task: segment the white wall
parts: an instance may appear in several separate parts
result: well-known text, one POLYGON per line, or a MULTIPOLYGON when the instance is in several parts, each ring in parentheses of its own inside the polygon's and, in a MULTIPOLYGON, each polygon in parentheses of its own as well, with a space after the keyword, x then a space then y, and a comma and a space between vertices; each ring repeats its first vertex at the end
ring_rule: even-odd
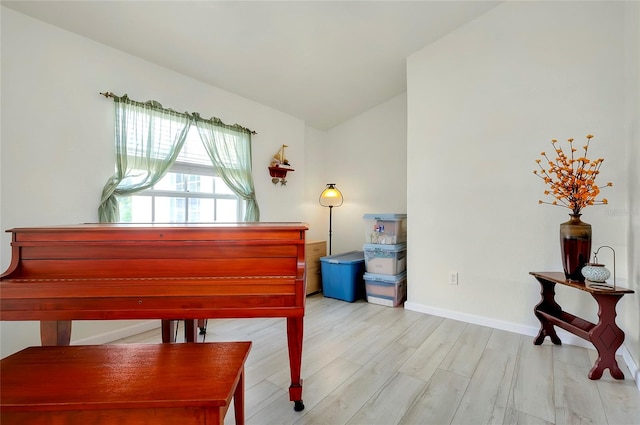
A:
MULTIPOLYGON (((635 282, 636 293, 632 301, 636 308, 626 309, 623 313, 623 322, 640 324, 640 292, 638 287, 640 279, 640 146, 640 2, 630 2, 625 2, 625 54, 626 58, 625 87, 626 100, 625 115, 625 138, 629 143, 630 151, 628 157, 629 208, 623 211, 630 230, 628 240, 629 247, 628 256, 630 282, 635 282)), ((631 335, 625 343, 634 358, 635 364, 640 365, 640 330, 636 333, 631 335)), ((640 383, 640 371, 636 378, 636 383, 640 383)))
MULTIPOLYGON (((94 222, 98 220, 97 210, 103 185, 114 170, 113 127, 113 102, 99 95, 100 91, 110 91, 143 101, 154 99, 166 106, 180 111, 198 112, 204 117, 216 116, 229 124, 238 123, 258 132, 253 138, 253 160, 256 191, 263 221, 308 221, 305 212, 305 124, 301 120, 178 74, 2 7, 1 12, 1 32, 2 52, 1 85, 2 99, 1 157, 0 254, 2 272, 7 268, 10 258, 8 229, 15 227, 94 222), (276 153, 282 144, 288 144, 287 155, 296 171, 290 175, 286 186, 272 185, 267 169, 272 155, 276 153)), ((2 357, 22 347, 39 343, 39 331, 35 322, 1 322, 1 353, 2 357)), ((74 324, 73 341, 81 340, 139 322, 97 322, 74 324)))
MULTIPOLYGON (((638 365, 638 298, 639 288, 637 266, 632 266, 629 241, 634 240, 637 263, 638 217, 634 217, 634 234, 629 225, 630 193, 635 193, 634 209, 638 206, 637 137, 637 102, 635 108, 633 130, 625 131, 626 99, 630 79, 635 79, 632 93, 637 93, 638 68, 626 65, 625 50, 637 51, 638 41, 625 26, 638 25, 638 18, 625 20, 625 4, 621 2, 506 2, 408 58, 408 213, 411 220, 408 251, 408 308, 486 322, 491 325, 530 333, 539 327, 531 309, 539 300, 539 287, 528 271, 561 270, 558 236, 558 225, 569 218, 567 209, 536 204, 543 196, 544 184, 532 174, 540 151, 550 151, 550 138, 584 140, 585 134, 594 133, 591 154, 605 158, 599 182, 613 181, 615 186, 606 192, 610 205, 589 207, 583 211, 583 220, 593 225, 593 246, 610 245, 616 248, 618 283, 637 292, 619 302, 619 321, 638 365), (459 271, 459 286, 451 286, 446 282, 449 271, 459 271), (629 180, 631 166, 634 170, 635 181, 629 180), (625 81, 625 69, 633 72, 625 81), (635 160, 628 159, 633 151, 635 160)), ((587 294, 565 288, 557 288, 558 301, 566 310, 597 323, 597 307, 587 294)), ((611 267, 611 257, 598 257, 611 267)))
MULTIPOLYGON (((323 142, 323 160, 322 167, 314 177, 317 188, 316 200, 327 183, 336 183, 344 197, 344 205, 333 210, 333 254, 355 250, 362 250, 364 239, 364 228, 363 215, 367 213, 406 213, 407 198, 406 191, 407 178, 406 173, 407 156, 406 131, 406 94, 402 94, 326 132, 323 142)), ((324 208, 325 235, 328 234, 329 209, 324 208)))
POLYGON ((325 185, 324 180, 320 177, 329 153, 326 147, 325 139, 326 133, 311 127, 307 127, 305 141, 305 168, 306 172, 305 177, 305 208, 306 214, 309 218, 310 229, 307 235, 309 240, 327 240, 328 233, 325 224, 325 217, 326 209, 319 205, 319 196, 325 185))

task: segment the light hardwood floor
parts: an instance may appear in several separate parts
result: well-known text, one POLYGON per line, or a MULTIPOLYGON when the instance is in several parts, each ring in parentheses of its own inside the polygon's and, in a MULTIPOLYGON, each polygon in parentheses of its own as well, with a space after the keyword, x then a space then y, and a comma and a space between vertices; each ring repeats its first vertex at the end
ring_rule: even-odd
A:
MULTIPOLYGON (((584 424, 611 425, 640 424, 640 395, 623 360, 617 358, 626 378, 623 382, 612 379, 607 370, 600 381, 590 381, 587 375, 597 356, 595 351, 568 345, 554 346, 547 340, 542 346, 534 346, 530 337, 396 308, 383 307, 362 301, 350 303, 314 295, 307 299, 302 373, 304 381, 303 398, 306 409, 296 413, 288 397, 289 375, 285 319, 267 319, 209 320, 206 341, 250 340, 254 343, 246 365, 246 424, 328 424, 382 424, 584 424)), ((160 330, 154 330, 115 342, 160 342, 160 330)), ((225 419, 225 424, 233 424, 232 408, 225 419)))

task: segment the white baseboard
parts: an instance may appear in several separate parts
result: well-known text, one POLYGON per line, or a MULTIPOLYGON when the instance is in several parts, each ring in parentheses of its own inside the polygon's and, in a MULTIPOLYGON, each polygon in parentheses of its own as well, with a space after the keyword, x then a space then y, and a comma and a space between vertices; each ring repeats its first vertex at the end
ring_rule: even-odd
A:
MULTIPOLYGON (((455 320, 493 328, 528 336, 535 337, 539 331, 539 327, 529 326, 512 323, 470 314, 427 306, 406 301, 404 305, 405 309, 422 313, 455 320)), ((626 347, 623 344, 616 352, 617 355, 621 355, 630 371, 637 388, 640 392, 640 370, 626 347)), ((558 335, 564 343, 594 350, 594 346, 589 342, 561 329, 556 327, 558 335)))
POLYGON ((117 329, 116 330, 99 334, 93 335, 89 337, 72 341, 72 345, 96 345, 108 343, 154 329, 160 328, 161 324, 160 320, 149 320, 133 325, 117 329))
POLYGON ((625 362, 629 369, 633 379, 634 379, 637 387, 640 392, 640 370, 638 366, 635 362, 631 354, 627 348, 623 344, 622 349, 622 355, 625 362))

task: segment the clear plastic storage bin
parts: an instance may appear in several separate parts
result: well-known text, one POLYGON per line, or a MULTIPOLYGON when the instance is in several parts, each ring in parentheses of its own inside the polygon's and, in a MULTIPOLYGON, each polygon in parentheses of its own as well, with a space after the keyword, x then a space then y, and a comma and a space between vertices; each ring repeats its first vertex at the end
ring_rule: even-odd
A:
POLYGON ((406 242, 407 238, 407 214, 366 214, 363 216, 365 229, 365 243, 380 244, 385 244, 392 245, 406 242))
POLYGON ((367 301, 371 303, 393 307, 400 305, 406 298, 406 279, 407 273, 404 272, 395 276, 391 276, 367 273, 364 274, 367 301))
POLYGON ((407 243, 392 245, 368 244, 363 245, 366 272, 371 273, 389 275, 396 275, 406 270, 406 257, 407 243))

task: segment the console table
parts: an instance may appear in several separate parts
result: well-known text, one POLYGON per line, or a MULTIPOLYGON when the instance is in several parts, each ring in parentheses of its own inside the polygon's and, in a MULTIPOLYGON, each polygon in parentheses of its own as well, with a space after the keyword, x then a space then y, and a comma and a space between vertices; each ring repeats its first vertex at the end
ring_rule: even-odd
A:
POLYGON ((589 379, 596 380, 601 378, 604 370, 608 368, 612 377, 616 379, 624 379, 624 375, 618 366, 615 356, 616 350, 624 343, 625 333, 615 324, 616 310, 616 304, 626 294, 634 293, 633 290, 618 287, 609 289, 599 287, 592 287, 584 282, 579 282, 566 279, 563 272, 529 272, 537 279, 541 286, 541 301, 534 307, 534 313, 541 323, 540 331, 534 341, 534 345, 541 345, 547 335, 556 346, 562 344, 553 327, 557 326, 571 333, 592 343, 598 352, 598 358, 588 375, 589 379), (560 284, 587 292, 597 301, 599 309, 598 314, 599 319, 597 325, 562 310, 555 300, 555 284, 560 284))

